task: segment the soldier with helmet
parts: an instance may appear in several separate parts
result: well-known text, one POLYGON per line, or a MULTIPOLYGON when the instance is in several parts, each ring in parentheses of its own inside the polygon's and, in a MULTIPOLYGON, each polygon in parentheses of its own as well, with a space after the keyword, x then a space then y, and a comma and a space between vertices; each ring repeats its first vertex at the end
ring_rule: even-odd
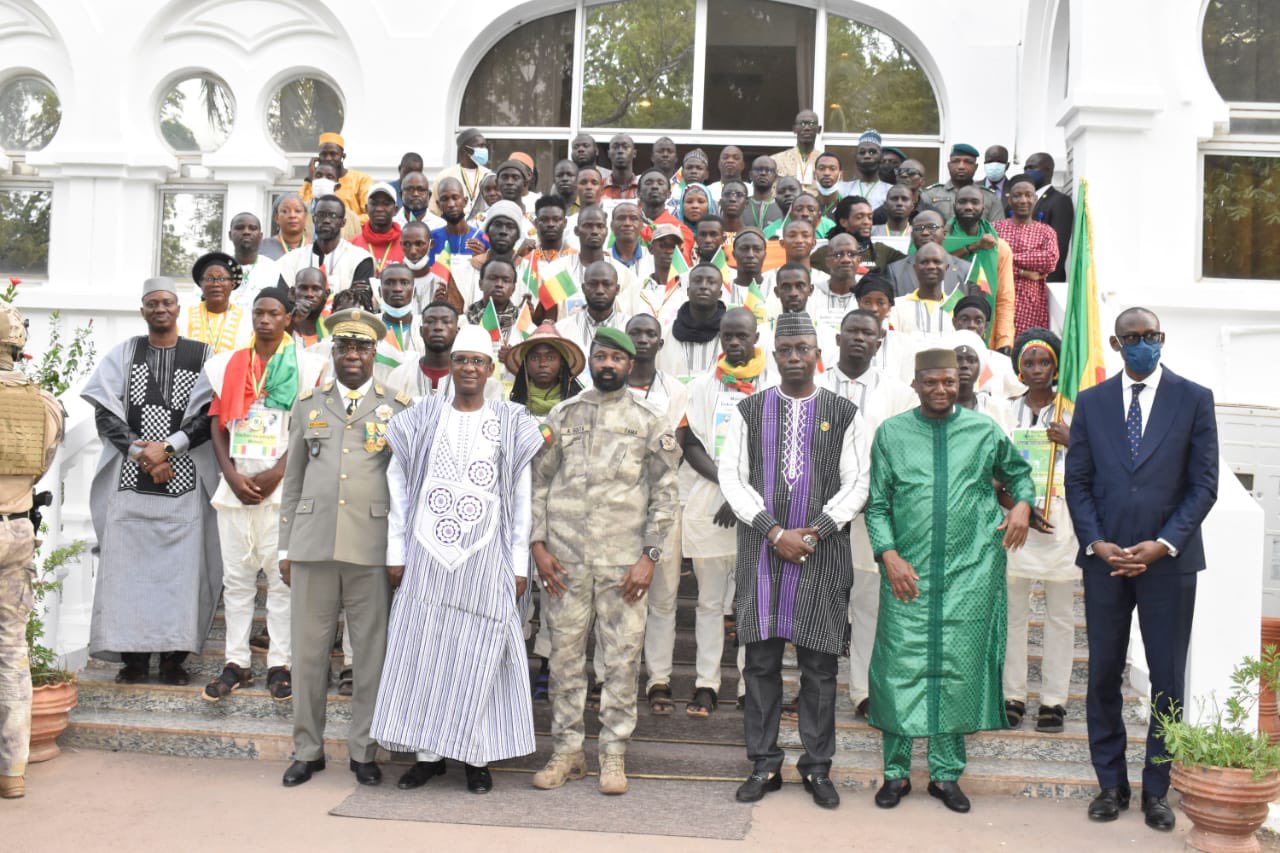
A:
POLYGON ((27 340, 23 317, 11 304, 0 301, 0 798, 20 798, 26 793, 24 775, 29 752, 31 684, 25 628, 34 603, 32 587, 36 530, 32 518, 33 486, 48 468, 62 438, 64 415, 59 401, 14 367, 27 340))

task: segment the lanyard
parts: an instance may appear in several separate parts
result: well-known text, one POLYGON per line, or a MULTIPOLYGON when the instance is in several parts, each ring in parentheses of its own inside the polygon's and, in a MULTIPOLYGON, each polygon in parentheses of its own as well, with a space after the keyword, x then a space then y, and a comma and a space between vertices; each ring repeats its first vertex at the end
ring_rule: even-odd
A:
POLYGON ((250 360, 250 380, 255 393, 255 400, 261 399, 265 387, 266 377, 266 364, 262 363, 262 371, 260 376, 255 376, 254 364, 258 359, 256 350, 252 350, 250 360))

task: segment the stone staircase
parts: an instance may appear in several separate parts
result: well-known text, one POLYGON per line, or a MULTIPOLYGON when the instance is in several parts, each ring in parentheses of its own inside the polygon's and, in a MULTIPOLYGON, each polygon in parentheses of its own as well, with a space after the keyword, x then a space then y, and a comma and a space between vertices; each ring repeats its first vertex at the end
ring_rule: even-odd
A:
MULTIPOLYGON (((170 755, 284 761, 291 755, 291 704, 274 702, 265 690, 265 655, 254 654, 255 682, 219 704, 208 703, 199 696, 202 686, 222 669, 224 628, 220 609, 202 655, 189 657, 190 687, 115 684, 116 665, 94 661, 80 674, 80 699, 62 743, 66 746, 170 755)), ((1077 590, 1076 652, 1066 732, 1049 735, 1034 732, 1034 711, 1038 707, 1043 603, 1037 592, 1030 631, 1028 719, 1016 730, 974 734, 967 739, 968 767, 964 779, 967 792, 1062 798, 1091 796, 1095 789, 1084 722, 1084 698, 1087 667, 1082 598, 1077 590)), ((672 688, 678 704, 672 717, 654 717, 642 701, 634 741, 628 753, 628 772, 634 776, 689 780, 742 779, 750 770, 743 741, 741 713, 732 706, 738 682, 733 649, 727 646, 723 660, 722 705, 709 719, 688 719, 683 706, 693 693, 695 648, 693 626, 696 589, 691 575, 681 582, 672 688)), ((880 734, 855 714, 847 693, 847 661, 842 661, 837 708, 837 751, 831 776, 848 788, 874 788, 881 782, 880 734)), ((349 702, 332 687, 327 704, 326 755, 345 765, 349 702)), ((1145 738, 1142 697, 1126 687, 1125 714, 1129 730, 1130 779, 1138 783, 1145 738)), ((538 750, 533 756, 502 763, 501 769, 531 773, 543 764, 551 751, 549 704, 534 703, 538 750)), ((787 779, 796 780, 793 763, 802 750, 796 724, 783 720, 779 742, 789 752, 787 779)), ((800 676, 790 655, 784 674, 784 695, 795 696, 800 676)), ((589 710, 587 720, 589 762, 593 767, 598 718, 589 710)), ((914 771, 921 783, 927 780, 924 742, 917 741, 914 771)), ((341 667, 341 654, 334 654, 334 672, 341 667)), ((384 760, 412 760, 407 756, 390 755, 384 760)))

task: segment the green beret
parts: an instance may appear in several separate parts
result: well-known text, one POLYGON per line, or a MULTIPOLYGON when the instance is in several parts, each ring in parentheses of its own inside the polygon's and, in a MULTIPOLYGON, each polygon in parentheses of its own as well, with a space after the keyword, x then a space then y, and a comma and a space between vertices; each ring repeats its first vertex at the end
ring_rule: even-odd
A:
POLYGON ((611 327, 602 327, 596 331, 593 342, 602 346, 623 351, 634 358, 636 354, 634 342, 625 332, 611 327))
POLYGON ((882 148, 882 154, 896 154, 900 159, 905 160, 910 158, 900 149, 895 147, 887 146, 882 148))
POLYGON ((957 143, 952 146, 950 156, 963 155, 971 156, 976 158, 980 156, 978 150, 974 147, 968 144, 962 143, 957 143))

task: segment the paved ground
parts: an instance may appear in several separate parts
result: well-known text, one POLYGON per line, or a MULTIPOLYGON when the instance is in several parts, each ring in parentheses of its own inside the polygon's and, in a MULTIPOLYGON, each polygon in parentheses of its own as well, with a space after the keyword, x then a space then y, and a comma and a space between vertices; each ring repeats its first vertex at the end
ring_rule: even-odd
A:
MULTIPOLYGON (((455 852, 518 848, 557 851, 734 851, 751 850, 1038 851, 1182 850, 1187 821, 1180 813, 1178 831, 1166 836, 1147 829, 1134 809, 1109 826, 1088 823, 1081 802, 986 797, 976 801, 970 815, 954 815, 919 790, 892 813, 875 809, 868 792, 847 793, 842 807, 833 813, 818 810, 798 785, 788 785, 755 808, 752 833, 742 842, 351 819, 330 816, 327 812, 349 794, 354 783, 349 771, 334 764, 301 788, 286 790, 278 783, 285 763, 159 757, 145 754, 65 751, 59 759, 30 768, 26 799, 0 802, 0 835, 4 849, 34 853, 49 851, 222 851, 260 847, 283 851, 422 850, 425 844, 455 852)), ((500 809, 502 786, 528 784, 526 775, 499 773, 491 799, 500 809)), ((661 815, 654 819, 693 819, 697 816, 661 815)), ((602 814, 607 821, 607 800, 601 798, 602 814)))

